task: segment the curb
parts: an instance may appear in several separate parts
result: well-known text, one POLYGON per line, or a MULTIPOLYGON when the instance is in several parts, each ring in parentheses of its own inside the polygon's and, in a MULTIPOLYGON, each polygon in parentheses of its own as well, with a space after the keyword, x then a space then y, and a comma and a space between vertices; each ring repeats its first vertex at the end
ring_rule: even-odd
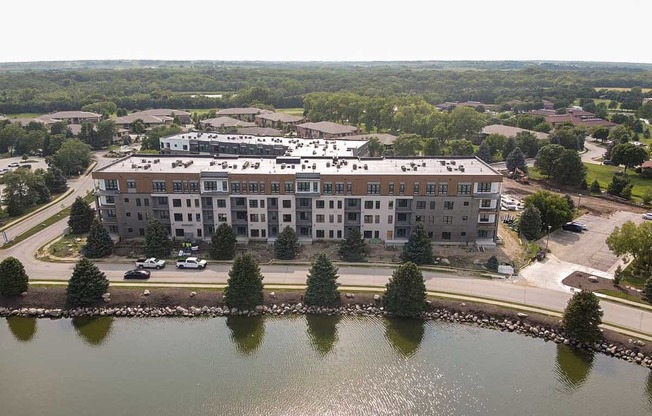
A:
POLYGON ((45 210, 58 203, 67 197, 75 191, 75 190, 71 188, 56 199, 43 206, 38 209, 7 224, 0 228, 0 232, 8 229, 9 228, 19 224, 37 214, 45 210))

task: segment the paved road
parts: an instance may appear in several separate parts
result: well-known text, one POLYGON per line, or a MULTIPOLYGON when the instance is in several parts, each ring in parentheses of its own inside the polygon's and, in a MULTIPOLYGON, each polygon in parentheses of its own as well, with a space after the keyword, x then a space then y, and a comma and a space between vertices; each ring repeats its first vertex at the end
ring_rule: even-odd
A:
POLYGON ((597 160, 602 158, 606 150, 604 147, 599 146, 595 143, 591 137, 587 137, 584 145, 587 150, 585 153, 581 154, 581 160, 586 163, 597 164, 601 164, 601 161, 597 160))
MULTIPOLYGON (((490 164, 491 167, 497 170, 506 170, 506 162, 502 161, 504 162, 498 162, 490 164)), ((526 158, 525 163, 526 161, 526 166, 530 167, 534 166, 535 160, 535 158, 526 158)))

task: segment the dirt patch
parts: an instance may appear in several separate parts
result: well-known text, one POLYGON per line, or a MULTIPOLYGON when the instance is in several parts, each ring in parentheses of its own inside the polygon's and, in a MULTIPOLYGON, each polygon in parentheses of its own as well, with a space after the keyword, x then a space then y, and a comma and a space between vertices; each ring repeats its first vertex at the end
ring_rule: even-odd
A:
POLYGON ((591 274, 575 271, 564 279, 562 280, 562 284, 579 289, 584 289, 594 291, 608 291, 621 293, 638 299, 643 300, 642 293, 635 289, 624 286, 614 284, 613 280, 591 275, 591 274), (591 276, 597 279, 597 282, 588 280, 591 276))

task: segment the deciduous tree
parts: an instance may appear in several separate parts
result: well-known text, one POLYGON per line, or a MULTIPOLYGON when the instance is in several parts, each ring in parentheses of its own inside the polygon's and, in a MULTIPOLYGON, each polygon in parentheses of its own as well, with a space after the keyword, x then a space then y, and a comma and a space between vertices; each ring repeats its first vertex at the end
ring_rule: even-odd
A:
POLYGON ((48 157, 46 161, 49 165, 57 167, 63 171, 66 176, 80 173, 90 165, 92 155, 90 146, 76 139, 71 139, 63 142, 60 148, 53 155, 48 157))
POLYGON ((572 220, 573 216, 573 211, 565 197, 543 190, 526 197, 524 201, 525 208, 532 206, 536 207, 540 211, 542 223, 541 228, 542 231, 546 230, 549 224, 553 230, 560 228, 565 223, 572 220))
POLYGON ((625 173, 628 168, 632 168, 641 164, 648 159, 648 153, 643 147, 637 146, 631 143, 626 143, 622 144, 618 144, 613 147, 611 154, 611 161, 617 165, 625 165, 625 173))
POLYGON ((652 272, 652 223, 646 222, 637 225, 630 221, 626 221, 621 227, 615 227, 613 231, 607 238, 606 242, 608 247, 618 256, 627 255, 633 257, 633 267, 637 272, 644 273, 652 272))

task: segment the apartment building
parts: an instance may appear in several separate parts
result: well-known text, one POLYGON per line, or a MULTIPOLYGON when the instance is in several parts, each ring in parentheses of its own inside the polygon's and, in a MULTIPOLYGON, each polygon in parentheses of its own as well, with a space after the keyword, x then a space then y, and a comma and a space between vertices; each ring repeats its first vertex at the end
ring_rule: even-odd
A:
POLYGON ((133 155, 93 172, 95 184, 97 209, 104 225, 110 233, 126 238, 142 237, 148 220, 155 217, 166 225, 171 237, 179 239, 208 239, 221 223, 233 225, 240 241, 259 240, 272 242, 286 226, 292 227, 304 243, 319 240, 340 240, 352 229, 358 229, 364 238, 400 245, 408 239, 416 222, 422 221, 434 243, 494 245, 496 236, 502 176, 488 165, 476 158, 395 158, 381 159, 329 156, 223 156, 219 157, 166 155, 133 155))

